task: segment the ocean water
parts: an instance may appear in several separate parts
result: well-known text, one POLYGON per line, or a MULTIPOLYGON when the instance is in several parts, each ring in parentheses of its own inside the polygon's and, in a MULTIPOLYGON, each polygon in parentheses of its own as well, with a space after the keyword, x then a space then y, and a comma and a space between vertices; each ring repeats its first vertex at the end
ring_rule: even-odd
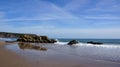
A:
POLYGON ((72 40, 76 40, 82 43, 86 43, 90 41, 101 42, 102 43, 111 45, 112 44, 116 45, 120 45, 120 39, 57 39, 61 42, 68 42, 72 40))
MULTIPOLYGON (((93 59, 107 61, 113 62, 117 62, 120 63, 120 39, 75 39, 76 40, 80 42, 79 44, 76 44, 72 46, 68 46, 73 49, 69 49, 71 50, 73 51, 71 52, 70 53, 70 54, 78 56, 80 56, 93 59), (100 45, 87 44, 88 41, 100 42, 104 44, 100 45)), ((66 45, 69 41, 74 40, 74 39, 57 39, 59 40, 58 44, 64 45, 62 44, 66 45)), ((69 53, 69 50, 68 51, 67 53, 69 53)))

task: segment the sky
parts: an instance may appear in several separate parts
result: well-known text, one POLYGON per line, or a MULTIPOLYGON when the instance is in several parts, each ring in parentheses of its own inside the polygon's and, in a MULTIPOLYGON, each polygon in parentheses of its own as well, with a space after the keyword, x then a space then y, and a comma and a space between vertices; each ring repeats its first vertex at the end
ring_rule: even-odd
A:
POLYGON ((25 33, 31 33, 41 35, 46 35, 53 38, 120 38, 120 0, 0 0, 0 31, 2 32, 6 32, 25 33))

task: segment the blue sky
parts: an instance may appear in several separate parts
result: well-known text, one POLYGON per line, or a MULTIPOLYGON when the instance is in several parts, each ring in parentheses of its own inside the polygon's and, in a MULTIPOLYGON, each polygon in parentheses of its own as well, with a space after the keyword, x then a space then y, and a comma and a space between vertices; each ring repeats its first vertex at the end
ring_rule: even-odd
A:
POLYGON ((29 33, 34 33, 40 35, 46 35, 50 37, 57 38, 120 38, 120 0, 0 0, 0 31, 9 32, 29 33))

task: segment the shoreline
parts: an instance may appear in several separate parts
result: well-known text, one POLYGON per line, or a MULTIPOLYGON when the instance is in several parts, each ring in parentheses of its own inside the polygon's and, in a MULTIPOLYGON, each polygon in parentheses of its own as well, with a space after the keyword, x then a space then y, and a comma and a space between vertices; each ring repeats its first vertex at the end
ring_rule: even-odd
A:
POLYGON ((26 54, 24 56, 20 54, 23 52, 19 53, 19 52, 17 53, 11 50, 4 47, 5 45, 6 47, 6 44, 10 46, 12 46, 12 44, 14 45, 15 43, 7 43, 3 42, 1 43, 0 41, 0 67, 9 67, 7 66, 12 67, 54 67, 52 66, 57 67, 119 67, 120 64, 118 63, 105 61, 99 60, 86 59, 88 58, 85 59, 81 57, 77 57, 72 55, 70 55, 63 53, 65 54, 61 53, 58 53, 56 49, 56 51, 50 50, 49 49, 47 53, 47 50, 46 52, 36 51, 38 52, 37 54, 35 50, 34 53, 31 52, 27 54, 26 55, 27 51, 26 51, 22 54, 26 54), (49 53, 50 52, 52 53, 49 53))
MULTIPOLYGON (((0 42, 0 67, 42 67, 40 66, 45 67, 54 67, 52 66, 58 67, 62 67, 60 66, 65 67, 72 67, 77 65, 73 64, 71 65, 70 63, 70 65, 66 63, 64 63, 60 61, 55 62, 57 61, 55 60, 51 61, 53 60, 45 60, 47 59, 43 60, 38 60, 40 61, 36 60, 31 60, 22 56, 23 55, 20 55, 14 52, 9 50, 10 49, 8 49, 3 46, 14 44, 16 43, 12 43, 0 42), (62 63, 59 63, 60 62, 62 63)), ((83 66, 79 64, 79 66, 85 67, 83 66)))

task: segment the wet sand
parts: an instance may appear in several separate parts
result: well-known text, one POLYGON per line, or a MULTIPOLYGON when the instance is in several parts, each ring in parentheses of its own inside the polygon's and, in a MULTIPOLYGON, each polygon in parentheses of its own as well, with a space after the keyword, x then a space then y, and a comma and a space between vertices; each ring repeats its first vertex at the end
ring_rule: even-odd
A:
POLYGON ((0 67, 31 67, 31 66, 30 62, 26 61, 23 57, 17 55, 17 54, 10 51, 4 48, 5 45, 10 43, 0 42, 0 67))
POLYGON ((0 45, 0 67, 119 67, 120 65, 119 63, 110 62, 98 60, 93 60, 89 59, 85 58, 87 59, 81 57, 77 57, 70 55, 59 53, 58 54, 56 49, 56 51, 49 50, 45 52, 44 51, 42 52, 37 51, 37 53, 33 52, 35 53, 29 52, 31 53, 25 54, 28 52, 23 53, 25 52, 22 52, 23 50, 19 52, 15 52, 9 49, 5 48, 5 45, 9 45, 7 44, 11 45, 11 44, 3 42, 1 42, 0 45), (22 53, 24 54, 21 54, 22 53))

